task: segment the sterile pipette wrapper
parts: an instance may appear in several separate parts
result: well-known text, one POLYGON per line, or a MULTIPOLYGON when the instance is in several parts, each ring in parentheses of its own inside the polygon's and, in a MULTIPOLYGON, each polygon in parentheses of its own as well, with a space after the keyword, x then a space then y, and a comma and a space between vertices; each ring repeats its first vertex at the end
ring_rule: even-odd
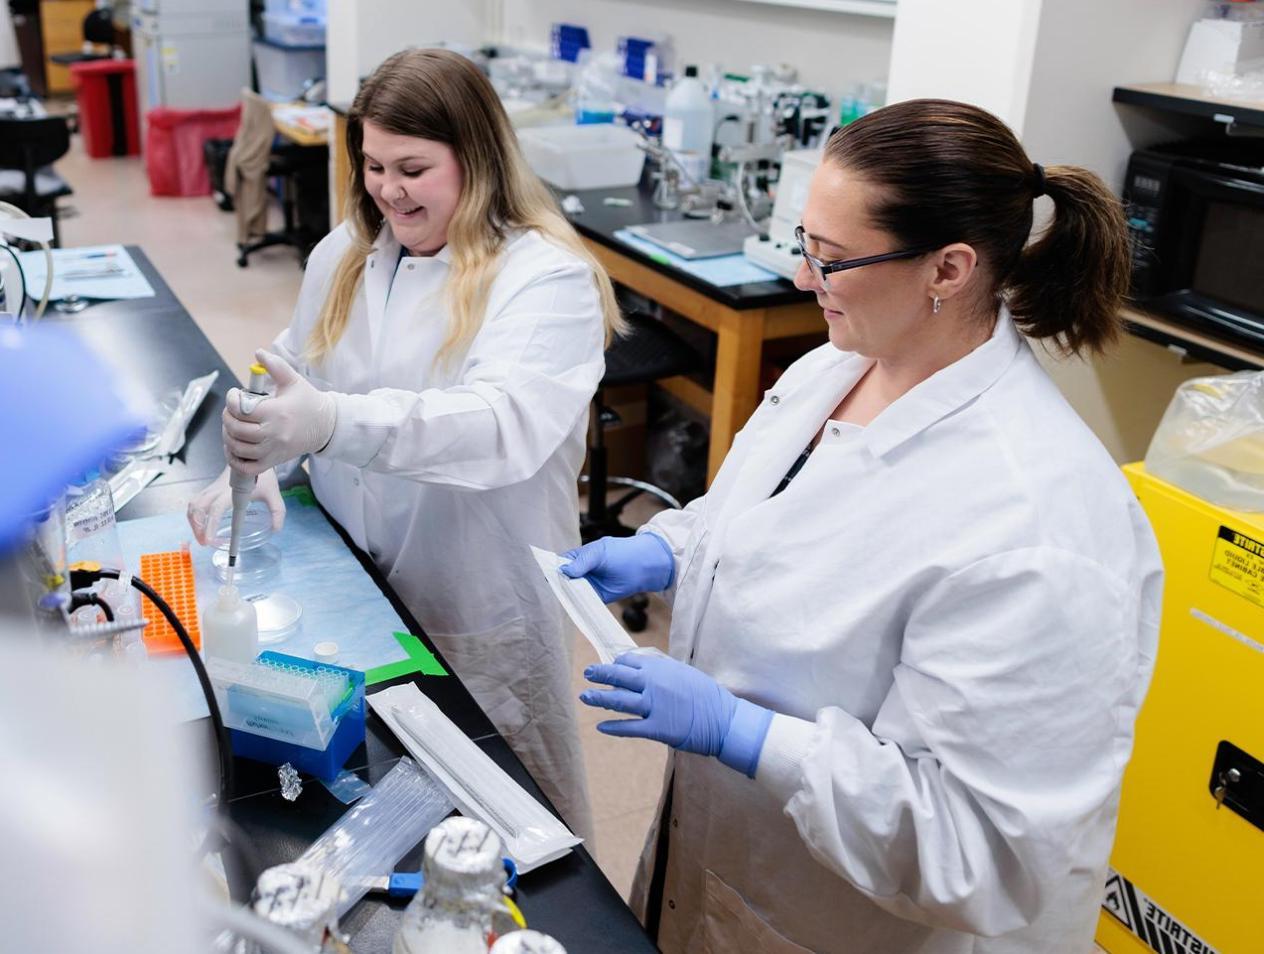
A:
POLYGON ((570 561, 565 558, 540 548, 532 547, 533 556, 555 595, 575 625, 594 648, 601 662, 608 664, 621 654, 639 647, 616 620, 586 579, 571 579, 560 572, 559 567, 570 561))
POLYGON ((367 701, 415 758, 440 782, 463 815, 479 819, 489 825, 503 840, 520 873, 525 873, 563 856, 582 841, 506 773, 413 684, 392 687, 368 696, 367 701))

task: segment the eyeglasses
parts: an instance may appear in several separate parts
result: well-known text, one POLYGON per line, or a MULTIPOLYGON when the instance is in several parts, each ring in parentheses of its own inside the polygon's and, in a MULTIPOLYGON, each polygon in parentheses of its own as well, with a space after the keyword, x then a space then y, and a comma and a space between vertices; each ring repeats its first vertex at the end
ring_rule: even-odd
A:
POLYGON ((823 285, 828 285, 828 275, 833 273, 883 262, 911 258, 933 251, 935 247, 926 247, 843 260, 824 261, 812 255, 807 251, 805 243, 805 230, 801 224, 795 228, 795 239, 801 253, 816 279, 823 285))

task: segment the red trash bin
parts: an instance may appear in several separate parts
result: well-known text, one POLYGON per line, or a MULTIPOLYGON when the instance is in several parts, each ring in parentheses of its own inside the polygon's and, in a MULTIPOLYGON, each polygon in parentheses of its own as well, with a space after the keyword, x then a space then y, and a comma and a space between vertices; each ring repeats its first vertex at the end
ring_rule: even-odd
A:
POLYGON ((145 161, 152 194, 158 196, 187 196, 208 195, 211 191, 209 175, 205 165, 203 144, 208 138, 234 139, 240 120, 240 104, 229 109, 190 110, 161 107, 150 110, 146 115, 145 161))
POLYGON ((102 59, 71 64, 70 69, 76 94, 81 131, 86 152, 93 158, 139 154, 140 144, 134 62, 130 59, 102 59))

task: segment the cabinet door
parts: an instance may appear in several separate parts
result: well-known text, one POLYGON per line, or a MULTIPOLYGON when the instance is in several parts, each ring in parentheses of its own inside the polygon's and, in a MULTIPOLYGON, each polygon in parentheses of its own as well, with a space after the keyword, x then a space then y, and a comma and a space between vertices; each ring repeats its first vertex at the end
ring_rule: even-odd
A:
POLYGON ((83 45, 83 21, 95 6, 93 0, 41 0, 40 9, 48 90, 49 94, 69 92, 73 89, 72 78, 67 67, 53 63, 50 58, 53 54, 81 52, 83 45))

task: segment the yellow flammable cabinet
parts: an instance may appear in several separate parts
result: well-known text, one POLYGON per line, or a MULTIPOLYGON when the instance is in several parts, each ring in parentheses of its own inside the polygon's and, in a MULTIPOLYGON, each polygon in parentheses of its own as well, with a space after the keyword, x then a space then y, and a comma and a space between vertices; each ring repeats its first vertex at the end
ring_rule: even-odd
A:
POLYGON ((1260 920, 1264 905, 1264 515, 1224 510, 1145 473, 1143 465, 1133 463, 1124 469, 1155 531, 1166 571, 1159 647, 1155 674, 1137 724, 1134 754, 1125 774, 1117 833, 1096 941, 1111 954, 1249 954, 1264 951, 1260 920))

